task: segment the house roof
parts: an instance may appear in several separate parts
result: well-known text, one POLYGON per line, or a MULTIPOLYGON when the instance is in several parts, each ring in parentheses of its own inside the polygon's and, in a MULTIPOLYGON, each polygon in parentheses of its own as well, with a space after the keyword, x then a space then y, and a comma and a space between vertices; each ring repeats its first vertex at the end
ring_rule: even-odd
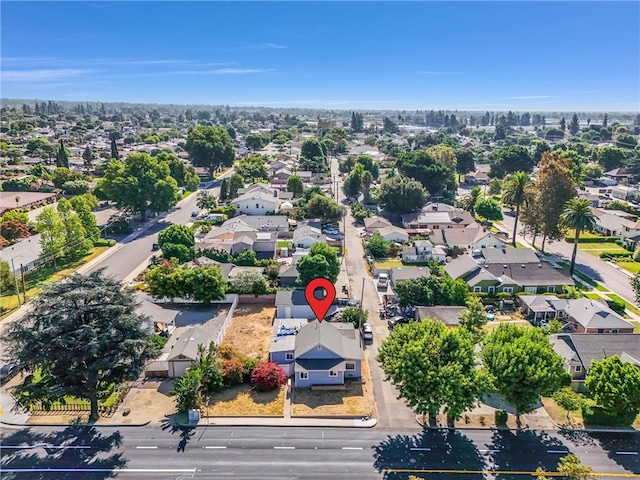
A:
POLYGON ((278 306, 288 306, 307 305, 307 303, 304 292, 305 291, 297 289, 295 290, 279 290, 276 292, 275 305, 278 306))
POLYGON ((329 370, 341 364, 344 360, 341 358, 319 359, 312 358, 308 359, 296 359, 296 366, 298 371, 320 371, 329 370))
POLYGON ((319 228, 316 228, 309 225, 301 225, 294 231, 293 236, 293 242, 295 243, 300 240, 307 239, 313 239, 325 243, 326 241, 326 237, 319 228))
POLYGON ((414 241, 414 246, 418 248, 432 248, 433 246, 432 242, 428 240, 416 240, 418 241, 414 241))
POLYGON ((493 234, 489 231, 480 227, 474 228, 466 227, 468 228, 461 228, 443 229, 439 230, 441 233, 443 242, 450 246, 454 245, 461 246, 471 245, 488 236, 493 236, 493 234))
POLYGON ((420 306, 422 307, 417 307, 418 313, 420 319, 429 318, 433 318, 440 321, 448 326, 457 326, 460 321, 459 316, 462 311, 466 310, 466 307, 454 306, 442 306, 430 307, 420 306))
POLYGON ((564 285, 572 285, 573 281, 568 274, 566 269, 561 269, 555 268, 546 263, 501 264, 487 264, 482 267, 496 277, 507 277, 513 280, 515 284, 525 287, 527 286, 564 285))
POLYGON ((586 298, 580 298, 570 302, 566 309, 567 314, 585 328, 634 328, 632 324, 628 322, 611 310, 608 306, 601 302, 586 298))
POLYGON ((480 268, 474 259, 469 255, 462 255, 457 258, 446 264, 444 268, 446 272, 451 278, 455 279, 460 278, 471 272, 480 268))
POLYGON ((281 215, 260 215, 252 216, 244 214, 229 220, 224 223, 235 223, 240 222, 248 226, 256 229, 267 228, 277 228, 281 230, 287 230, 289 227, 288 217, 281 215))
POLYGON ((387 227, 393 225, 389 221, 381 217, 377 216, 366 218, 363 220, 365 229, 376 228, 380 228, 387 227))
POLYGON ((271 341, 269 349, 269 352, 279 352, 288 351, 293 352, 295 348, 295 338, 300 329, 310 321, 308 319, 290 318, 285 318, 283 319, 276 319, 273 324, 271 341))
POLYGON ((198 346, 208 344, 211 340, 211 333, 201 327, 190 327, 179 336, 171 350, 167 359, 169 361, 177 359, 181 355, 190 360, 196 360, 198 351, 198 346))
POLYGON ((352 324, 348 323, 333 324, 327 321, 321 322, 314 320, 301 328, 296 337, 295 357, 297 362, 313 349, 314 353, 313 358, 317 360, 337 358, 344 359, 363 359, 363 354, 359 339, 355 328, 352 324), (322 348, 322 354, 315 353, 320 345, 322 348))
POLYGON ((387 226, 375 230, 377 231, 377 232, 384 237, 384 236, 389 235, 395 234, 396 235, 400 235, 408 238, 408 234, 406 230, 404 229, 393 226, 387 226))
POLYGON ((278 275, 279 278, 297 278, 299 274, 295 265, 291 265, 287 267, 286 267, 281 270, 280 271, 278 275))
POLYGON ((555 334, 550 336, 550 340, 554 346, 554 350, 566 359, 570 359, 574 355, 578 358, 581 364, 588 370, 592 361, 599 361, 612 355, 618 355, 623 359, 636 365, 640 365, 640 335, 636 334, 574 334, 555 334))
POLYGON ((564 310, 571 300, 561 299, 553 295, 521 295, 519 297, 521 302, 527 305, 529 309, 535 312, 551 312, 564 310))
POLYGON ((482 249, 481 251, 482 255, 486 261, 486 263, 516 263, 520 264, 525 263, 539 263, 539 259, 533 249, 527 248, 508 248, 500 248, 482 249))
POLYGON ((430 272, 429 268, 425 267, 392 267, 391 270, 391 276, 394 282, 429 276, 430 272))

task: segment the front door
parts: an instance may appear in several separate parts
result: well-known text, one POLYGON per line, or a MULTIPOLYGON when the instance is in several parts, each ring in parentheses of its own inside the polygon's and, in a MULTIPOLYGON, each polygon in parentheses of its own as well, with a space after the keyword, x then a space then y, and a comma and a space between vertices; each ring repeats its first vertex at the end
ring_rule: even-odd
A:
POLYGON ((491 295, 495 294, 495 286, 489 286, 488 289, 488 294, 491 295))

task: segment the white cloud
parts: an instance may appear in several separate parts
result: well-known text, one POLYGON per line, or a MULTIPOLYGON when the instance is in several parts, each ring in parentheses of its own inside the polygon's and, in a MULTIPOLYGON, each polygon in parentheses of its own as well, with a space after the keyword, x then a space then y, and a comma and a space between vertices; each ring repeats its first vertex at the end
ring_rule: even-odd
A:
POLYGON ((2 81, 11 82, 47 82, 72 78, 91 73, 91 70, 81 69, 38 69, 36 70, 6 70, 1 72, 0 77, 2 81))

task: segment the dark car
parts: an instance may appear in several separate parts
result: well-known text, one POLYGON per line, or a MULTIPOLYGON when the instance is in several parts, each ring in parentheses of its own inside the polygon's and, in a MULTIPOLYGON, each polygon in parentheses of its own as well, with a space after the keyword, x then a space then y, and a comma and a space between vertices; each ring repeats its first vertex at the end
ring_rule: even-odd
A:
POLYGON ((17 371, 19 365, 19 361, 14 363, 6 364, 0 367, 0 382, 6 381, 13 377, 17 371))
POLYGON ((388 327, 391 331, 396 325, 408 323, 410 321, 408 318, 401 316, 395 316, 387 321, 388 327))
POLYGON ((160 248, 158 243, 154 243, 152 246, 152 251, 158 251, 160 248))

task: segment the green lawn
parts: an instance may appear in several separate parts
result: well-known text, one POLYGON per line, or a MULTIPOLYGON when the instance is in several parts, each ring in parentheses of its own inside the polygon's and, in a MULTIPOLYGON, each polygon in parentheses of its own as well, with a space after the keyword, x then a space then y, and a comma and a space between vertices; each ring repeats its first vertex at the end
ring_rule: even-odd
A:
POLYGON ((608 290, 607 288, 600 284, 598 284, 595 286, 596 290, 603 292, 607 292, 608 290))
POLYGON ((603 299, 599 294, 591 293, 584 293, 583 295, 588 298, 594 300, 598 300, 602 301, 603 299))
POLYGON ((579 271, 578 270, 574 270, 574 275, 576 276, 588 284, 595 287, 597 286, 597 282, 591 278, 579 271))
POLYGON ((277 247, 280 248, 287 247, 285 248, 290 248, 293 246, 293 242, 284 240, 278 240, 277 243, 277 247))
POLYGON ((598 255, 603 252, 612 253, 620 253, 622 254, 627 253, 631 255, 633 253, 614 243, 586 243, 584 244, 579 244, 579 248, 584 251, 593 255, 598 255))
POLYGON ((619 296, 613 293, 607 293, 606 296, 612 300, 614 300, 622 304, 624 304, 627 309, 635 313, 640 313, 640 310, 634 305, 628 302, 619 296))
POLYGON ((375 262, 374 267, 374 268, 381 269, 387 269, 395 267, 402 267, 403 265, 401 261, 400 260, 392 259, 383 259, 375 262))
POLYGON ((617 265, 631 273, 634 274, 640 273, 640 262, 617 262, 617 265))
MULTIPOLYGON (((581 232, 580 237, 581 240, 586 239, 591 239, 606 238, 606 237, 602 235, 597 233, 587 232, 581 232)), ((567 230, 566 235, 565 233, 565 238, 573 240, 575 234, 575 230, 567 230)))

